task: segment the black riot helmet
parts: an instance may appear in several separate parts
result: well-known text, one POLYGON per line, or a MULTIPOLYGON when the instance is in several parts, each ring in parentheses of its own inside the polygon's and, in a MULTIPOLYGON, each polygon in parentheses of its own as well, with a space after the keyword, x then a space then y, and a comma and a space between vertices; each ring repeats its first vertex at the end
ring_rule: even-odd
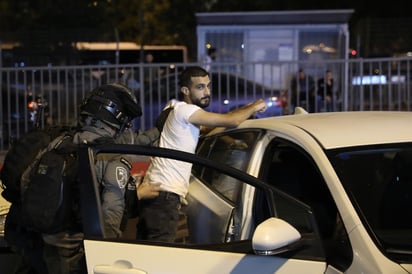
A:
POLYGON ((103 85, 91 91, 82 102, 80 108, 80 114, 83 120, 88 117, 91 117, 97 120, 99 120, 121 131, 130 126, 130 122, 135 118, 142 115, 141 107, 137 102, 136 97, 130 89, 123 85, 115 83, 103 85))

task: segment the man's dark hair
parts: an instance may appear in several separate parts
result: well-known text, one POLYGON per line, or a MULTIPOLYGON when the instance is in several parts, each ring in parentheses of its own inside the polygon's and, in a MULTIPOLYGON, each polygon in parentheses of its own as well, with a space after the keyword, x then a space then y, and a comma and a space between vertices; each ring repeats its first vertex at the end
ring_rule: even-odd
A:
POLYGON ((187 67, 184 71, 183 70, 180 76, 180 80, 179 83, 180 87, 190 87, 192 83, 191 78, 192 77, 201 77, 208 76, 209 74, 206 70, 201 67, 197 66, 187 67))

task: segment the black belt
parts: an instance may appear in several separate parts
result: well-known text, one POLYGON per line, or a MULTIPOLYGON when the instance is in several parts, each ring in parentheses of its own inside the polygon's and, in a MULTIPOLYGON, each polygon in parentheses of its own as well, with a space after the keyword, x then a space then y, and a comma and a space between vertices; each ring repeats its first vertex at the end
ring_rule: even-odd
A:
POLYGON ((166 200, 173 199, 180 199, 180 196, 177 194, 172 192, 164 191, 159 191, 159 195, 158 198, 161 198, 166 200))

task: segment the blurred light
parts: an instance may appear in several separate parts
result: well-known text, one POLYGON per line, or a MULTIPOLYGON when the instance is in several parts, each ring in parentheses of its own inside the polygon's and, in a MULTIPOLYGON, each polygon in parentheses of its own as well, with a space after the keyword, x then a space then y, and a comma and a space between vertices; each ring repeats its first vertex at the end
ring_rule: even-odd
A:
POLYGON ((32 101, 31 100, 28 104, 28 108, 31 109, 35 108, 34 107, 34 102, 32 101))
POLYGON ((354 49, 351 50, 351 55, 354 56, 358 55, 357 54, 357 51, 354 49))
POLYGON ((120 43, 114 42, 76 42, 75 44, 74 42, 74 47, 78 50, 114 50, 118 49, 123 50, 140 50, 140 46, 133 42, 118 42, 120 43))
POLYGON ((377 84, 375 85, 382 84, 387 84, 387 77, 384 75, 366 75, 362 76, 357 76, 353 77, 352 84, 355 85, 372 85, 377 84))
POLYGON ((317 52, 332 54, 332 53, 336 53, 336 49, 332 47, 328 46, 327 46, 323 43, 319 43, 321 44, 313 44, 305 46, 302 50, 303 52, 307 54, 311 54, 317 52))
POLYGON ((394 83, 405 83, 406 79, 405 75, 399 75, 395 76, 392 76, 391 78, 391 82, 394 83))
POLYGON ((267 106, 270 107, 279 105, 278 104, 278 98, 277 96, 273 96, 269 98, 267 102, 267 106))
POLYGON ((307 54, 311 54, 312 53, 312 49, 307 49, 305 51, 307 54))

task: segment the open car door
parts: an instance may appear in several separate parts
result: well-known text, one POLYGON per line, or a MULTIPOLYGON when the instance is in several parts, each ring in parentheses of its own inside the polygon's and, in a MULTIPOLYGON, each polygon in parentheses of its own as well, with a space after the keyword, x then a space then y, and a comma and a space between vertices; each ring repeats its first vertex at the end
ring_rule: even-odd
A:
MULTIPOLYGON (((80 153, 81 190, 85 239, 84 243, 88 273, 142 273, 275 273, 324 273, 326 266, 325 260, 312 261, 289 259, 288 255, 300 250, 302 241, 301 235, 296 229, 286 222, 275 217, 273 207, 275 194, 278 194, 276 190, 257 179, 240 170, 199 157, 193 154, 160 148, 131 145, 122 145, 112 144, 90 148, 85 148, 80 153), (107 239, 103 228, 100 204, 99 190, 93 165, 97 153, 111 153, 147 156, 167 157, 215 169, 226 176, 231 176, 237 181, 254 187, 264 194, 266 210, 273 216, 266 219, 257 226, 250 239, 238 241, 214 241, 214 236, 209 238, 210 242, 204 241, 200 243, 190 242, 191 236, 187 242, 166 243, 119 239, 107 239)), ((234 205, 217 200, 217 205, 216 212, 223 212, 210 217, 211 223, 204 222, 205 231, 220 231, 218 238, 225 234, 232 212, 237 210, 234 205), (216 223, 212 220, 221 220, 216 223), (214 226, 223 226, 218 229, 214 226)), ((188 204, 188 209, 193 212, 204 210, 197 218, 205 218, 208 213, 212 214, 213 210, 202 208, 199 203, 188 204)), ((305 215, 309 221, 311 217, 311 210, 291 199, 290 204, 295 207, 295 211, 305 215)), ((191 231, 189 226, 189 235, 193 233, 201 235, 199 231, 191 231)), ((199 193, 207 190, 197 189, 199 193)))

